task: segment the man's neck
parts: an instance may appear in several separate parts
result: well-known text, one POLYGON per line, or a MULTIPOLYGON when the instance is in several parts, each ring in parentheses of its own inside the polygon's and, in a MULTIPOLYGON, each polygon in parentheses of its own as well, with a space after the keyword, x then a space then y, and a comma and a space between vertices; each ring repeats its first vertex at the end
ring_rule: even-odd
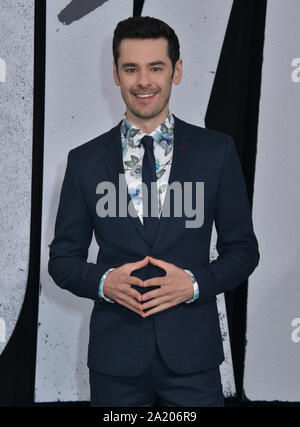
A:
POLYGON ((131 124, 135 127, 139 129, 143 132, 147 134, 151 133, 168 117, 169 111, 165 112, 162 114, 156 117, 148 119, 141 119, 135 116, 134 116, 126 111, 126 117, 131 124))

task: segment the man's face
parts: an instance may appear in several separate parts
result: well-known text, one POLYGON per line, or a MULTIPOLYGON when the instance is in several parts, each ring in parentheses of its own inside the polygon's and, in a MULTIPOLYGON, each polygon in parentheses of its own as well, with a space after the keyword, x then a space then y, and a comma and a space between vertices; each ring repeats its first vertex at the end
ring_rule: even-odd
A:
POLYGON ((168 55, 168 41, 164 38, 157 39, 123 39, 120 45, 118 64, 118 70, 114 62, 114 79, 116 84, 120 86, 122 96, 127 108, 126 112, 128 120, 139 120, 160 119, 164 120, 168 113, 172 83, 179 84, 182 76, 182 61, 178 59, 173 72, 171 60, 168 55))

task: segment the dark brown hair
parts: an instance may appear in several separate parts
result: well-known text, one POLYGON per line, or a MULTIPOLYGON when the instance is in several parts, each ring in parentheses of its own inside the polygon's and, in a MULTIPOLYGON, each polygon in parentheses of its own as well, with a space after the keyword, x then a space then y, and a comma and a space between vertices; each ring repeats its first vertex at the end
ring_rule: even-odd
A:
POLYGON ((118 68, 119 49, 122 39, 154 39, 162 37, 167 39, 168 43, 168 55, 171 60, 173 69, 180 56, 180 48, 178 38, 173 29, 166 23, 158 19, 147 16, 140 17, 131 17, 119 22, 115 28, 113 40, 113 58, 118 68))

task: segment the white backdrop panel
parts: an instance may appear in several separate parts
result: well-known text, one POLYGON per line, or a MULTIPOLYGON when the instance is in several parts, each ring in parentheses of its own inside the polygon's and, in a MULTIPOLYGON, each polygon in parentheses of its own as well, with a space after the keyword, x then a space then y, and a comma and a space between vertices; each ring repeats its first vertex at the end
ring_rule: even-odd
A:
POLYGON ((16 1, 2 0, 0 4, 0 128, 1 159, 0 180, 0 211, 1 215, 0 232, 0 353, 2 353, 12 334, 19 316, 25 295, 28 273, 29 259, 31 201, 32 140, 33 94, 33 72, 34 54, 33 50, 34 34, 34 0, 20 0, 16 1))
POLYGON ((299 287, 300 265, 299 261, 300 241, 300 195, 299 191, 300 173, 299 162, 300 158, 299 125, 300 85, 296 68, 291 66, 293 59, 300 56, 300 37, 299 28, 300 2, 296 0, 273 0, 268 2, 267 13, 258 136, 258 144, 254 196, 253 219, 261 253, 260 264, 249 279, 248 302, 247 339, 244 387, 246 395, 250 400, 263 400, 300 401, 299 363, 300 359, 300 296, 299 287))

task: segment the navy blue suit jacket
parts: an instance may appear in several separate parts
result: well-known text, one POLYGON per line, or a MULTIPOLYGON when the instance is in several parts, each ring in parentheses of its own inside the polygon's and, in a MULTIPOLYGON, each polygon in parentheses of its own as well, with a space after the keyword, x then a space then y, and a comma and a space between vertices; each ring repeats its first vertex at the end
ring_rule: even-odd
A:
MULTIPOLYGON (((117 190, 117 207, 119 174, 124 174, 120 133, 120 123, 108 132, 88 142, 70 150, 57 213, 54 238, 50 246, 49 273, 57 285, 79 296, 95 300, 91 316, 88 355, 88 367, 111 375, 136 376, 144 372, 153 357, 156 339, 163 359, 170 369, 176 373, 187 374, 215 367, 224 360, 223 348, 216 302, 216 295, 233 289, 246 280, 258 264, 259 258, 258 243, 254 233, 249 204, 242 169, 232 138, 224 134, 188 124, 175 116, 174 139, 174 150, 169 182, 193 183, 193 198, 196 193, 195 182, 204 182, 204 222, 200 228, 185 228, 185 221, 192 219, 186 216, 176 217, 171 206, 171 216, 161 218, 153 245, 149 242, 138 217, 98 217, 95 206, 101 196, 95 192, 99 182, 108 181, 113 182, 117 190), (100 300, 98 293, 100 278, 107 269, 143 259, 147 254, 192 271, 199 285, 199 299, 189 304, 182 303, 144 319, 135 313, 121 305, 100 300), (217 248, 219 257, 210 263, 210 244, 213 220, 218 233, 217 248), (88 251, 94 231, 99 250, 96 264, 87 262, 88 251)), ((149 264, 131 274, 143 279, 165 275, 165 271, 149 264)), ((133 287, 143 293, 155 287, 143 288, 133 287)))

